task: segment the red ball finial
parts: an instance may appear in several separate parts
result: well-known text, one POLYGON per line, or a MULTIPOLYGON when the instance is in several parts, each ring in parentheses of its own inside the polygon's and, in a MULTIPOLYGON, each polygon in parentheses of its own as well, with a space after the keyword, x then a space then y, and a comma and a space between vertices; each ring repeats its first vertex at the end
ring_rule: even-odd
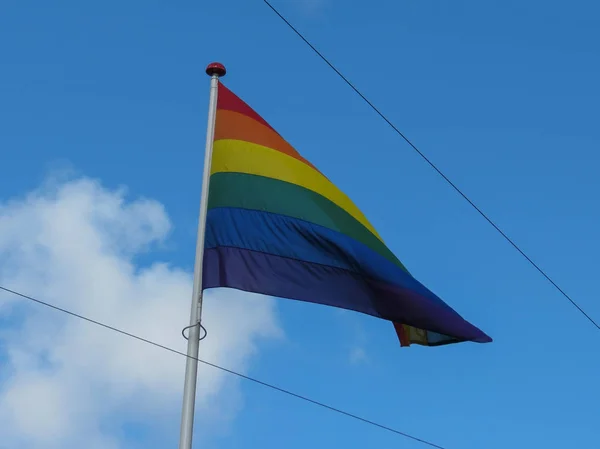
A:
POLYGON ((225 76, 226 72, 225 66, 223 64, 216 62, 212 62, 214 63, 209 64, 206 69, 206 73, 210 76, 217 75, 218 77, 222 77, 225 76))

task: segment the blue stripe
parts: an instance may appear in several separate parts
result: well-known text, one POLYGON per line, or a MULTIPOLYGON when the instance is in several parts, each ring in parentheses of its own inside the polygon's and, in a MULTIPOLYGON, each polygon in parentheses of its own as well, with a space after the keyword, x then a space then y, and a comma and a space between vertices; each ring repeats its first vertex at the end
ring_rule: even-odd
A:
POLYGON ((328 228, 295 218, 267 212, 235 208, 215 208, 208 212, 207 227, 205 245, 207 249, 217 247, 229 247, 240 248, 317 264, 344 269, 361 276, 382 281, 414 292, 448 307, 442 300, 405 271, 368 247, 350 237, 328 228))

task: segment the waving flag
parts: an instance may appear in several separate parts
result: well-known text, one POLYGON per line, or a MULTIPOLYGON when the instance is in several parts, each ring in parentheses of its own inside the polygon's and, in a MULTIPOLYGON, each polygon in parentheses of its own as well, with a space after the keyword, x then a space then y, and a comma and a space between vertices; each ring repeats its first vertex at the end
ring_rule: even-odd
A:
POLYGON ((403 347, 412 343, 430 346, 464 341, 491 342, 487 335, 464 319, 412 276, 384 243, 381 237, 354 203, 311 163, 305 159, 250 107, 223 85, 219 83, 214 143, 211 171, 203 272, 203 288, 226 287, 278 297, 305 301, 357 311, 393 322, 403 347))

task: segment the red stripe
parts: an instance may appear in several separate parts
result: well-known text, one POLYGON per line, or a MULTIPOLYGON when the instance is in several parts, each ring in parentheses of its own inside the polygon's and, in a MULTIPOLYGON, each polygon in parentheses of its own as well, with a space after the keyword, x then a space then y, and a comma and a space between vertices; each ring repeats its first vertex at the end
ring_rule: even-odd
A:
POLYGON ((406 331, 406 327, 402 324, 396 323, 394 322, 393 324, 402 347, 410 346, 410 341, 406 331))
POLYGON ((217 103, 217 110, 227 110, 236 112, 242 114, 251 118, 275 131, 266 121, 247 104, 231 91, 223 84, 219 82, 219 87, 217 103))

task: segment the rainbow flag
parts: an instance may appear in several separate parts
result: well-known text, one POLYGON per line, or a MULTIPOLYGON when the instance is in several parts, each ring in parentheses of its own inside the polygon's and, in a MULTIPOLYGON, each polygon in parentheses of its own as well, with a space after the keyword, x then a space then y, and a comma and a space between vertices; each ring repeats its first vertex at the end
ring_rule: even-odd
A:
POLYGON ((431 346, 465 341, 490 342, 491 338, 464 319, 433 293, 416 280, 384 243, 381 237, 354 203, 313 165, 304 158, 249 106, 223 85, 219 83, 213 155, 212 159, 203 270, 203 288, 227 287, 277 297, 305 301, 357 311, 393 322, 402 345, 418 344, 431 346))

